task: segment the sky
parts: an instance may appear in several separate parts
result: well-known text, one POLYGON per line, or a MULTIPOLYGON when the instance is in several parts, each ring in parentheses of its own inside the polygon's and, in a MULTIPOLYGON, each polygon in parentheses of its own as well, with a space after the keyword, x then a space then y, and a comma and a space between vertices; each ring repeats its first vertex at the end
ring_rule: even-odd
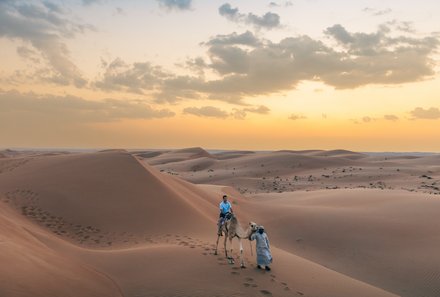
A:
POLYGON ((0 0, 0 147, 71 148, 165 148, 202 147, 208 149, 276 150, 281 149, 345 149, 357 151, 419 151, 440 152, 440 21, 440 4, 433 0, 416 1, 404 0, 358 1, 326 0, 238 0, 234 1, 200 0, 59 0, 0 0))

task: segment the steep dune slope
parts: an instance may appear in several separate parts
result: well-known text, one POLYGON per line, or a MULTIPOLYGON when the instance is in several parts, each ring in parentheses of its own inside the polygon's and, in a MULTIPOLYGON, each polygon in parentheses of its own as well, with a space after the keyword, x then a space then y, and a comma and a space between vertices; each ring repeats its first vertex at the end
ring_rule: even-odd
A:
POLYGON ((184 195, 179 191, 184 191, 175 186, 171 177, 162 175, 143 166, 129 154, 122 152, 105 152, 101 153, 47 157, 31 159, 26 165, 2 177, 0 186, 8 197, 20 207, 25 207, 25 215, 43 224, 50 224, 52 229, 61 226, 60 235, 82 239, 80 236, 89 236, 85 243, 95 240, 105 241, 94 235, 103 235, 107 238, 111 234, 118 235, 128 233, 138 236, 160 234, 176 230, 192 230, 189 232, 203 233, 209 230, 206 224, 210 211, 206 209, 206 203, 201 203, 194 207, 194 203, 202 194, 186 190, 184 195), (83 229, 88 229, 93 232, 78 234, 83 229), (58 222, 49 219, 53 216, 62 219, 58 222))
POLYGON ((41 242, 32 234, 36 226, 11 210, 6 206, 0 204, 0 297, 45 297, 52 296, 75 297, 80 296, 89 297, 118 297, 122 296, 118 288, 111 279, 96 270, 91 266, 74 258, 66 256, 41 242))

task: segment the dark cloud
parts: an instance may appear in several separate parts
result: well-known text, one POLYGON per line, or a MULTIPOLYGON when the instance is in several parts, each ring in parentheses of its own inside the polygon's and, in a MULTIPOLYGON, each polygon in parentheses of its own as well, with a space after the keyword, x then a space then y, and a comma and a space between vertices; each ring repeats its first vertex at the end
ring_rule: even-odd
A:
POLYGON ((289 116, 288 119, 293 120, 298 120, 307 119, 307 117, 303 115, 299 114, 293 114, 289 116))
POLYGON ((226 4, 221 5, 218 10, 220 15, 225 17, 232 21, 239 21, 239 19, 243 16, 239 13, 239 9, 237 8, 232 8, 230 4, 228 3, 224 3, 226 4))
POLYGON ((251 62, 249 58, 248 53, 246 50, 239 47, 231 46, 211 46, 209 50, 209 54, 211 61, 210 67, 220 74, 223 75, 232 73, 239 74, 245 74, 249 71, 250 63, 251 62))
POLYGON ((34 74, 41 80, 64 85, 73 84, 78 87, 84 86, 86 82, 78 69, 70 59, 69 55, 69 51, 63 39, 68 39, 74 37, 77 33, 82 33, 86 30, 91 30, 92 26, 79 24, 69 18, 71 17, 58 5, 52 2, 45 2, 41 3, 37 2, 4 0, 0 2, 0 37, 8 38, 14 40, 20 40, 30 45, 39 52, 49 66, 34 74))
POLYGON ((398 119, 400 118, 395 115, 389 114, 391 115, 385 115, 384 118, 385 120, 394 121, 400 120, 398 119))
POLYGON ((196 107, 189 107, 184 109, 183 112, 185 114, 189 114, 201 117, 225 118, 226 118, 230 115, 225 111, 213 106, 205 106, 200 108, 196 107))
POLYGON ((440 119, 440 109, 435 107, 433 107, 425 109, 421 107, 418 107, 413 110, 410 113, 414 120, 415 119, 440 119))
POLYGON ((220 15, 226 18, 231 21, 239 23, 243 23, 252 25, 257 28, 272 29, 280 26, 280 17, 277 13, 268 12, 261 16, 256 15, 252 13, 244 14, 240 13, 238 8, 232 8, 229 3, 224 3, 226 4, 221 5, 218 10, 220 15))
POLYGON ((149 105, 139 100, 125 100, 107 99, 100 101, 93 101, 73 96, 68 96, 40 95, 33 93, 21 93, 17 91, 0 91, 0 113, 15 114, 24 119, 21 120, 26 121, 26 117, 30 114, 39 114, 45 117, 49 121, 56 119, 62 119, 69 122, 86 123, 115 121, 123 119, 146 119, 170 117, 175 114, 167 109, 155 109, 149 105))
POLYGON ((174 10, 187 10, 191 9, 192 1, 193 0, 157 0, 161 6, 167 9, 174 10))

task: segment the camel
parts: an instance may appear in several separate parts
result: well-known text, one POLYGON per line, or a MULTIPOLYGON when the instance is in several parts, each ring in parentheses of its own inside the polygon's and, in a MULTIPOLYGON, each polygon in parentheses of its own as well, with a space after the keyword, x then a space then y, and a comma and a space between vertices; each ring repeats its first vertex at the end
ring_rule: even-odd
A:
MULTIPOLYGON (((243 248, 241 239, 248 239, 251 234, 257 230, 258 226, 255 222, 250 222, 248 228, 244 231, 234 214, 230 213, 230 219, 226 220, 222 226, 221 230, 224 234, 225 237, 224 242, 224 248, 226 257, 231 265, 235 262, 232 256, 232 242, 233 238, 237 237, 239 242, 240 248, 240 268, 246 268, 244 264, 243 255, 243 248), (227 244, 228 238, 230 243, 230 255, 228 255, 227 244)), ((220 235, 217 236, 216 246, 214 254, 217 255, 218 253, 218 246, 220 235)))

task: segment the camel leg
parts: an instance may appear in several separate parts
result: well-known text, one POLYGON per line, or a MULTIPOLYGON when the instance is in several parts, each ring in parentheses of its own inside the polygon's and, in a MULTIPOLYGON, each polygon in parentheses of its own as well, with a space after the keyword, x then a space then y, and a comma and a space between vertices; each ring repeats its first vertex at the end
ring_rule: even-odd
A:
POLYGON ((224 242, 224 246, 225 254, 226 258, 228 258, 227 247, 227 237, 228 239, 227 234, 225 234, 224 242))
POLYGON ((242 238, 238 238, 240 247, 240 267, 242 268, 246 268, 244 263, 243 254, 243 247, 241 239, 242 238))
POLYGON ((215 252, 214 250, 214 255, 217 255, 218 253, 218 245, 220 237, 219 235, 217 238, 215 252))
POLYGON ((230 237, 229 236, 230 249, 230 253, 229 258, 228 256, 229 262, 230 264, 234 264, 234 260, 232 254, 233 250, 232 239, 234 238, 230 237))

